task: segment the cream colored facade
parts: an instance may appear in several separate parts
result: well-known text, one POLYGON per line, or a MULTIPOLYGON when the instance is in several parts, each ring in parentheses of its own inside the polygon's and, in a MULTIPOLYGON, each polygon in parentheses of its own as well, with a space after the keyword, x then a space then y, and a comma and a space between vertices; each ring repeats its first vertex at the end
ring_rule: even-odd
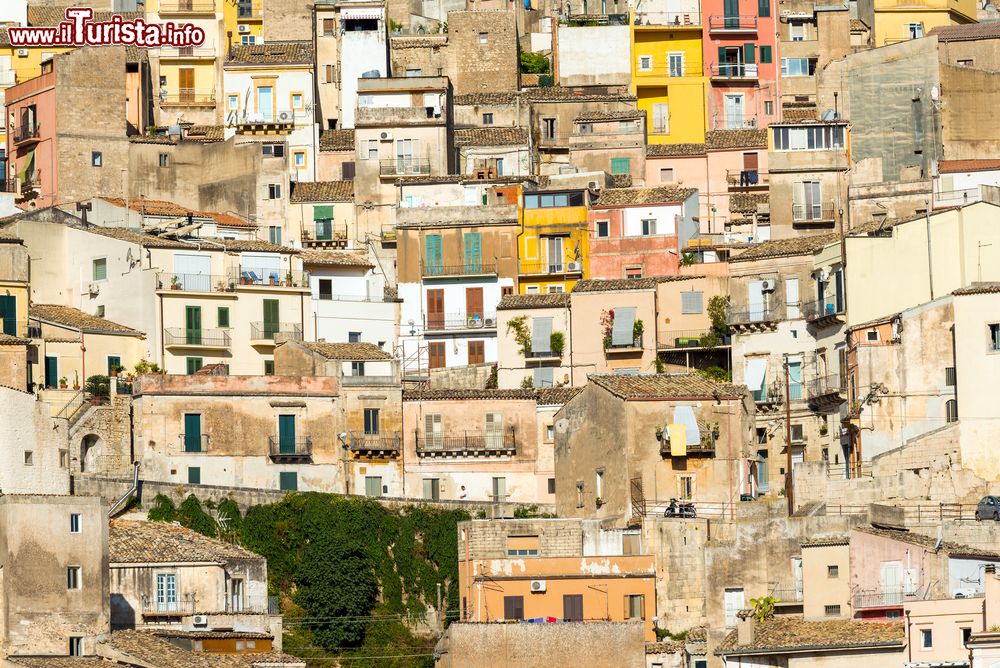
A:
MULTIPOLYGON (((986 609, 990 601, 982 597, 908 601, 904 607, 904 616, 908 621, 907 627, 908 643, 910 647, 910 660, 918 665, 947 665, 962 666, 969 665, 970 652, 966 644, 967 637, 988 630, 985 625, 986 609)), ((987 582, 996 577, 986 573, 987 582)))
POLYGON ((801 596, 803 618, 807 620, 813 619, 848 618, 851 614, 850 554, 848 540, 818 540, 814 543, 804 543, 802 547, 800 580, 794 582, 791 591, 797 590, 801 596))
POLYGON ((570 297, 566 294, 547 295, 508 295, 503 298, 497 308, 498 364, 498 388, 511 389, 520 387, 530 379, 533 387, 539 387, 569 384, 571 380, 569 310, 570 297), (552 335, 557 333, 563 334, 564 348, 560 351, 552 349, 552 335), (531 339, 527 351, 518 341, 518 333, 521 329, 531 339))
POLYGON ((1000 355, 991 337, 991 332, 1000 321, 995 315, 1000 302, 1000 293, 995 292, 997 284, 989 284, 980 289, 974 287, 956 292, 954 299, 954 353, 956 376, 957 418, 959 422, 962 464, 976 473, 979 477, 991 482, 1000 480, 1000 464, 991 445, 1000 434, 997 407, 989 398, 1000 371, 1000 355))

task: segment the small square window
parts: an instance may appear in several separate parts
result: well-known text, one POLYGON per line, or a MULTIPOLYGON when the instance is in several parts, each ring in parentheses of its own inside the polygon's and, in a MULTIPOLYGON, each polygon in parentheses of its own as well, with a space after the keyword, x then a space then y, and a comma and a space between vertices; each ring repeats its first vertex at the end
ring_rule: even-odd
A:
POLYGON ((59 450, 59 464, 61 469, 67 469, 69 465, 69 454, 68 450, 59 450))
POLYGON ((166 153, 159 153, 159 167, 163 168, 169 166, 169 155, 166 153))
POLYGON ((764 113, 769 116, 773 114, 773 101, 764 101, 764 113))
POLYGON ((96 316, 101 318, 105 317, 105 306, 103 305, 98 305, 96 309, 95 314, 96 316))
POLYGON ((103 159, 102 157, 102 153, 98 151, 92 151, 91 158, 91 163, 93 167, 101 167, 103 159))
POLYGON ((268 198, 273 200, 274 199, 281 199, 281 184, 268 184, 268 198))
POLYGON ((92 280, 96 281, 107 280, 107 258, 97 258, 92 261, 92 280))
POLYGON ((419 68, 407 68, 405 71, 405 75, 408 77, 418 77, 422 75, 422 70, 419 68))
POLYGON ((868 330, 866 333, 866 338, 868 342, 879 342, 879 334, 878 330, 868 330))
POLYGON ((479 32, 478 37, 480 45, 481 44, 487 44, 488 42, 488 33, 486 32, 479 32))
POLYGON ((67 590, 80 590, 82 581, 81 574, 81 567, 77 566, 71 566, 67 568, 67 590))
POLYGON ((68 655, 72 657, 78 657, 83 656, 83 637, 77 636, 71 636, 69 639, 68 655))
POLYGON ((293 472, 279 472, 279 489, 282 491, 297 491, 297 472, 291 471, 293 472))
POLYGON ((828 578, 839 578, 839 565, 828 565, 827 568, 828 578))
POLYGON ((362 361, 352 361, 351 364, 351 376, 365 376, 365 363, 362 361))
POLYGON ((556 482, 556 478, 549 478, 547 488, 549 494, 555 494, 556 482))
POLYGON ((188 484, 201 484, 200 467, 188 467, 188 484))
POLYGON ((484 113, 482 116, 483 125, 493 125, 494 119, 493 113, 484 113))
POLYGON ((545 438, 547 442, 553 442, 555 433, 554 430, 554 425, 546 425, 545 430, 545 438))
POLYGON ((219 328, 230 328, 230 314, 229 307, 218 307, 217 312, 217 323, 219 328))
POLYGON ((293 154, 294 158, 294 163, 295 167, 300 169, 306 167, 306 153, 302 151, 297 151, 293 154))
POLYGON ((361 332, 349 331, 348 334, 348 343, 361 343, 361 332))
POLYGON ((70 533, 77 534, 81 533, 81 515, 77 513, 71 513, 70 516, 70 533))
POLYGON ((239 106, 239 94, 231 94, 227 96, 227 107, 229 111, 237 111, 239 106))
POLYGON ((599 238, 605 238, 609 237, 609 221, 596 221, 596 236, 599 238))
POLYGON ((642 278, 642 267, 626 267, 624 271, 626 279, 638 279, 642 278))
POLYGON ((299 110, 303 108, 303 95, 300 93, 293 93, 291 96, 291 105, 293 109, 299 110))
POLYGON ((23 461, 25 466, 33 466, 34 463, 33 458, 33 451, 24 451, 23 456, 23 461))
POLYGON ((674 183, 674 172, 673 168, 660 168, 660 183, 674 183))
POLYGON ((837 605, 824 605, 824 612, 826 616, 839 616, 841 613, 841 607, 838 603, 837 605))
POLYGON ((264 360, 264 375, 271 376, 275 375, 275 364, 274 360, 264 360))
POLYGON ((640 71, 648 71, 652 70, 652 56, 640 56, 639 59, 638 67, 640 71))
POLYGON ((626 174, 630 173, 630 158, 613 158, 611 161, 611 170, 612 174, 626 174))
POLYGON ((920 629, 920 640, 922 649, 933 649, 933 636, 932 629, 920 629))

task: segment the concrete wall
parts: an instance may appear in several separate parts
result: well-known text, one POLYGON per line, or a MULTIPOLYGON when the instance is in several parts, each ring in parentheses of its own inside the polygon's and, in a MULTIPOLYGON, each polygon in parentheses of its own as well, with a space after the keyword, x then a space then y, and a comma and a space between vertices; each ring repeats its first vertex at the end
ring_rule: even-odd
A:
POLYGON ((513 91, 518 89, 519 64, 515 15, 514 11, 452 11, 447 14, 449 60, 453 61, 455 74, 453 81, 455 95, 485 91, 513 91))
POLYGON ((557 80, 560 86, 623 86, 630 84, 631 64, 629 26, 605 26, 579 27, 559 26, 555 47, 557 80))
POLYGON ((265 42, 271 41, 290 40, 300 39, 309 32, 311 23, 311 12, 312 4, 306 0, 271 0, 263 5, 263 36, 265 42))
POLYGON ((51 418, 52 410, 47 403, 37 401, 35 396, 23 391, 0 386, 0 403, 5 407, 0 413, 0 451, 2 458, 0 469, 0 490, 5 494, 66 494, 69 488, 68 451, 66 420, 51 418))
MULTIPOLYGON (((850 553, 848 544, 814 544, 804 543, 801 550, 802 570, 801 576, 803 612, 804 618, 817 620, 840 617, 849 617, 851 612, 850 553), (828 614, 825 607, 835 605, 840 606, 840 615, 828 614), (831 566, 836 568, 835 573, 831 572, 831 566)), ((783 586, 787 589, 793 582, 785 582, 783 586)))
POLYGON ((992 380, 1000 370, 1000 356, 990 348, 988 324, 994 323, 993 313, 998 301, 998 296, 994 294, 955 296, 955 355, 957 375, 957 385, 958 415, 960 423, 962 459, 963 465, 985 480, 993 482, 1000 480, 1000 467, 995 456, 991 456, 989 444, 997 437, 996 407, 986 398, 984 388, 992 386, 992 380))
MULTIPOLYGON (((1000 73, 986 70, 987 66, 976 64, 975 68, 942 64, 940 68, 941 85, 946 97, 942 109, 942 141, 945 148, 943 157, 947 159, 958 159, 979 158, 995 154, 1000 147, 1000 134, 988 124, 969 122, 969 118, 977 118, 988 109, 995 108, 1000 100, 997 91, 1000 73), (963 101, 959 106, 948 101, 963 101), (961 115, 955 106, 963 107, 961 115)), ((998 41, 989 40, 995 47, 998 41)))

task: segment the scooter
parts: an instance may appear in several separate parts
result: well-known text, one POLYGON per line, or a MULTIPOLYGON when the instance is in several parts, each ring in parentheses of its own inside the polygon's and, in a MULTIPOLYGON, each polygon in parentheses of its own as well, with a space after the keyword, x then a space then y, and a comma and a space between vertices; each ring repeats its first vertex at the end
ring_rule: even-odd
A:
POLYGON ((664 513, 664 517, 692 518, 696 518, 696 512, 694 504, 690 502, 684 502, 678 503, 676 499, 672 498, 664 513))

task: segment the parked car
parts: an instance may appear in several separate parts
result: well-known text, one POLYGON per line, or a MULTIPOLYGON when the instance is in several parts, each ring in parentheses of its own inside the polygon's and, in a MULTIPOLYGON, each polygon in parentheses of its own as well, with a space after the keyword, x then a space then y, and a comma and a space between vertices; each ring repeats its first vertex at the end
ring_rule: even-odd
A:
POLYGON ((992 496, 985 496, 979 501, 975 515, 975 520, 980 521, 986 519, 991 519, 1000 521, 1000 497, 992 496))

